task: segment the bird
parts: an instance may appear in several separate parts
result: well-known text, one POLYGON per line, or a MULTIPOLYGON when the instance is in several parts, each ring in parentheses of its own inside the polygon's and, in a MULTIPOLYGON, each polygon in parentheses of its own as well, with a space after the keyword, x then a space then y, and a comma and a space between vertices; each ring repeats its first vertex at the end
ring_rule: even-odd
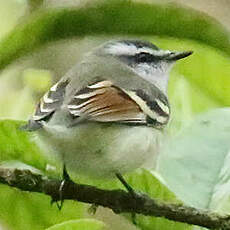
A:
POLYGON ((170 104, 168 99, 167 90, 170 70, 176 61, 192 55, 192 51, 173 51, 161 49, 149 41, 134 39, 120 39, 107 41, 84 55, 82 61, 73 66, 60 80, 49 89, 39 101, 33 114, 26 125, 27 130, 35 133, 40 144, 47 147, 47 151, 57 155, 63 165, 64 173, 70 172, 75 175, 84 175, 94 178, 118 178, 127 189, 132 192, 132 188, 124 180, 123 175, 142 167, 158 155, 159 147, 159 138, 170 120, 170 104))

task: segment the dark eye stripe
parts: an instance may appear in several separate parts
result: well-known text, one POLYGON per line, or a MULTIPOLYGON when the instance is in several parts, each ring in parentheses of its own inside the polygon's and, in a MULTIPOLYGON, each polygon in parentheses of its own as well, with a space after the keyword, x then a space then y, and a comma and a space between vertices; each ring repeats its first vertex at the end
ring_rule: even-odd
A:
POLYGON ((152 54, 143 52, 140 53, 135 55, 136 62, 138 63, 149 62, 153 62, 155 58, 152 54))
POLYGON ((139 53, 133 56, 134 55, 123 55, 118 57, 123 61, 124 61, 129 65, 141 63, 148 63, 157 62, 159 59, 159 57, 157 57, 149 53, 144 52, 140 52, 142 53, 139 53))

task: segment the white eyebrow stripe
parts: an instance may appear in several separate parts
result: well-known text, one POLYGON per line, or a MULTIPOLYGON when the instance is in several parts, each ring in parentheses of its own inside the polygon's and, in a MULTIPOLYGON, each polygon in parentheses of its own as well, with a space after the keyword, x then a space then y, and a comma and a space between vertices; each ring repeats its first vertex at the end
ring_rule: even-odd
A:
POLYGON ((109 54, 120 55, 135 55, 137 52, 137 47, 135 45, 131 44, 120 43, 116 43, 114 44, 110 44, 107 48, 106 46, 106 50, 109 54))
POLYGON ((154 50, 150 48, 146 47, 142 47, 144 48, 140 48, 137 50, 137 54, 143 53, 147 53, 151 54, 155 56, 159 56, 160 57, 171 53, 171 51, 167 50, 154 50))
POLYGON ((110 44, 110 45, 106 47, 106 51, 110 54, 117 55, 129 55, 133 56, 140 53, 147 53, 151 54, 155 56, 163 56, 171 53, 171 51, 167 50, 160 50, 162 49, 156 50, 149 47, 143 47, 139 48, 132 44, 120 43, 116 43, 114 44, 110 44))
POLYGON ((144 53, 148 53, 153 54, 153 49, 147 47, 144 47, 137 49, 137 53, 142 53, 143 52, 144 53))

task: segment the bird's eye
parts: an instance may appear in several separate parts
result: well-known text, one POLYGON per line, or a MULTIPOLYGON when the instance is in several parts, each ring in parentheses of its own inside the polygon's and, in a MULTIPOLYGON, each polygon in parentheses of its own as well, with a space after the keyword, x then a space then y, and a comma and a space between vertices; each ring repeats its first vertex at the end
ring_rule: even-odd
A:
POLYGON ((150 62, 152 59, 152 55, 148 53, 142 52, 136 55, 137 62, 150 62))

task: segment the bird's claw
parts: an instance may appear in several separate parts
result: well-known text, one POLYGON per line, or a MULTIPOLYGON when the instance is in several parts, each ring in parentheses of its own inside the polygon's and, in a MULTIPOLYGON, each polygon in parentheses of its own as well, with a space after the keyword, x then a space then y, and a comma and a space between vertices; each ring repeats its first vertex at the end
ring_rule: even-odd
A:
POLYGON ((51 200, 50 204, 53 205, 51 204, 56 203, 58 209, 61 210, 63 206, 64 201, 63 197, 63 193, 65 185, 67 182, 71 181, 70 177, 67 172, 66 167, 64 164, 63 171, 63 180, 61 182, 59 189, 59 198, 58 200, 53 198, 51 200), (60 202, 57 201, 60 200, 60 202))

